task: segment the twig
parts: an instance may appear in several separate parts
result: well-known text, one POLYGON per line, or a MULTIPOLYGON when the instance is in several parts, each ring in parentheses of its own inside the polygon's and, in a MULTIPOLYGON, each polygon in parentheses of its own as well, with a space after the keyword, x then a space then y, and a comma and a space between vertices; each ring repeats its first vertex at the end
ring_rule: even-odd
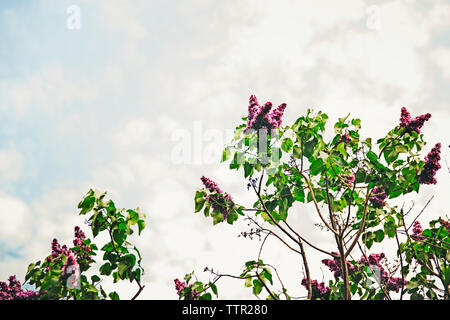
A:
POLYGON ((365 222, 367 213, 368 202, 370 198, 372 191, 371 189, 370 192, 368 187, 367 189, 367 193, 364 206, 363 213, 363 214, 360 227, 353 242, 350 246, 345 254, 345 256, 346 258, 358 241, 360 237, 365 226, 365 222))

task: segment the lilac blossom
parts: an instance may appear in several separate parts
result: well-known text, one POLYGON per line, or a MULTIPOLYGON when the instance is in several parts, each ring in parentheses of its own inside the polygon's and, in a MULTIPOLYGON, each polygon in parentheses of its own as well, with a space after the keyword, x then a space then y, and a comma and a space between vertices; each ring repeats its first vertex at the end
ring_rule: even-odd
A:
POLYGON ((437 182, 435 177, 436 173, 441 167, 439 163, 440 159, 441 143, 437 143, 430 152, 425 158, 425 164, 418 178, 418 182, 421 184, 436 184, 437 182))

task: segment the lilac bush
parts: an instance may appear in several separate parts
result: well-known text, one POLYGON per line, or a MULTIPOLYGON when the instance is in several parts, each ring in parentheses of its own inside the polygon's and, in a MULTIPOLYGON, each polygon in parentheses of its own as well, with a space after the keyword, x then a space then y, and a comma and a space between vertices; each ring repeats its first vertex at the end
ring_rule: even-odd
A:
POLYGON ((138 209, 117 209, 112 200, 105 200, 106 193, 90 190, 79 204, 80 215, 91 214, 87 221, 95 239, 100 232, 106 233, 110 241, 99 250, 92 240, 87 238, 83 230, 77 225, 74 229, 73 247, 62 244, 55 238, 51 243, 51 253, 42 261, 38 261, 29 265, 25 278, 25 282, 35 287, 35 291, 21 289, 21 285, 13 275, 9 279, 9 285, 0 281, 0 300, 6 300, 96 300, 110 299, 118 301, 119 295, 115 291, 108 293, 102 288, 102 278, 111 276, 114 283, 124 279, 136 283, 138 289, 132 300, 136 299, 145 287, 141 283, 141 276, 144 270, 141 264, 142 258, 138 249, 127 240, 128 236, 134 233, 136 226, 139 235, 145 227, 144 214, 138 209), (97 271, 88 279, 86 275, 86 271, 92 271, 96 267, 97 271), (97 253, 103 252, 102 259, 96 259, 97 253), (99 262, 104 263, 98 267, 99 262))
MULTIPOLYGON (((401 108, 400 123, 393 123, 393 129, 379 139, 361 138, 361 120, 347 115, 334 123, 332 135, 325 135, 328 117, 325 113, 309 110, 291 125, 282 125, 282 118, 286 107, 284 103, 273 111, 271 101, 261 105, 253 94, 249 102, 247 117, 236 127, 233 140, 223 151, 222 162, 229 161, 230 170, 242 170, 248 188, 255 194, 255 202, 249 206, 241 205, 220 189, 211 180, 201 177, 205 187, 195 193, 195 212, 203 211, 204 215, 213 217, 213 225, 223 222, 233 225, 240 217, 247 221, 251 229, 240 233, 240 237, 262 240, 257 259, 246 262, 241 273, 234 275, 218 273, 209 268, 204 269, 211 274, 210 285, 225 277, 240 279, 258 297, 265 292, 267 300, 292 299, 274 264, 263 262, 261 253, 265 243, 271 239, 301 258, 302 266, 301 284, 307 291, 306 299, 334 300, 358 298, 375 300, 410 299, 448 299, 450 278, 449 260, 449 224, 443 217, 429 222, 430 228, 423 230, 416 218, 410 219, 411 209, 406 212, 403 207, 398 207, 392 199, 419 192, 422 186, 437 183, 436 174, 440 167, 440 143, 436 144, 422 161, 421 153, 426 145, 422 131, 424 125, 432 116, 428 113, 413 118, 406 108, 401 108), (289 216, 299 211, 291 208, 310 204, 321 223, 312 226, 335 241, 336 250, 327 250, 315 244, 288 220, 289 216), (321 260, 329 269, 334 277, 327 282, 312 279, 306 247, 324 256, 321 260), (396 240, 397 250, 388 255, 396 259, 388 262, 387 254, 369 252, 374 244, 388 239, 396 240), (362 258, 353 261, 356 250, 362 258)), ((211 297, 212 287, 197 280, 198 298, 211 297)), ((177 290, 180 299, 193 298, 177 290)), ((218 294, 215 284, 213 293, 218 294)))

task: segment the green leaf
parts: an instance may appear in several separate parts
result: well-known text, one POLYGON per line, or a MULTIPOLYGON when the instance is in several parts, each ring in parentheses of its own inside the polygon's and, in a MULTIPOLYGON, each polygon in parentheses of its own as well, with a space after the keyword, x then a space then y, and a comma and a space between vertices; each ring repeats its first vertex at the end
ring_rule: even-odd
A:
POLYGON ((206 201, 204 197, 204 192, 202 191, 197 191, 195 195, 195 212, 199 212, 203 207, 206 201))
POLYGON ((294 195, 296 200, 300 202, 305 202, 305 193, 303 189, 296 189, 298 190, 294 191, 294 195))
POLYGON ((384 156, 387 163, 391 163, 395 161, 398 158, 399 154, 396 150, 397 149, 387 148, 386 149, 383 153, 384 156))
POLYGON ((395 151, 398 153, 407 153, 408 151, 408 150, 407 146, 403 145, 396 145, 395 147, 395 151))
POLYGON ((273 285, 272 275, 270 271, 271 270, 269 270, 266 268, 265 267, 263 274, 264 278, 265 278, 273 285))
POLYGON ((410 290, 418 287, 419 285, 419 283, 415 281, 408 281, 406 285, 406 288, 410 290))
POLYGON ((115 292, 110 293, 109 296, 111 299, 112 300, 120 300, 118 293, 114 291, 115 292))
POLYGON ((359 130, 361 127, 361 120, 359 119, 352 119, 351 122, 351 124, 358 128, 359 130))
POLYGON ((136 263, 136 256, 133 254, 129 254, 122 257, 121 260, 122 261, 126 262, 127 264, 130 268, 134 267, 136 263))
POLYGON ((217 211, 213 211, 211 214, 211 216, 213 219, 213 225, 215 225, 219 223, 224 221, 224 215, 221 213, 217 211))
POLYGON ((242 155, 239 154, 239 152, 235 152, 233 159, 230 163, 229 166, 230 169, 239 169, 240 165, 242 162, 242 155))
POLYGON ((376 163, 378 162, 378 158, 376 154, 372 151, 369 151, 366 155, 368 159, 372 162, 376 163))
POLYGON ((204 294, 198 298, 200 299, 198 300, 212 300, 212 297, 210 293, 206 293, 204 294))
POLYGON ((223 150, 222 157, 221 161, 224 162, 228 160, 230 158, 231 154, 230 150, 227 148, 226 148, 223 150))
POLYGON ((302 154, 302 152, 301 147, 297 146, 294 146, 293 149, 293 154, 294 158, 298 158, 297 159, 301 158, 302 154))
POLYGON ((93 285, 88 284, 84 286, 84 290, 85 289, 87 293, 94 293, 94 294, 98 293, 98 289, 93 285))
POLYGON ((354 283, 350 286, 351 292, 353 294, 353 296, 356 292, 358 288, 358 285, 355 283, 354 283))
POLYGON ((314 151, 314 149, 318 142, 316 138, 311 139, 313 140, 308 141, 304 144, 303 153, 306 158, 310 158, 314 151))
POLYGON ((216 285, 214 283, 210 282, 209 285, 211 289, 216 296, 217 298, 218 296, 218 291, 216 285))
POLYGON ((385 224, 384 225, 384 231, 386 235, 388 235, 389 238, 393 238, 395 236, 396 228, 395 221, 393 217, 389 216, 387 216, 385 220, 386 220, 385 224))
POLYGON ((345 159, 348 155, 346 150, 346 146, 345 143, 341 142, 341 144, 340 142, 336 148, 336 149, 345 159))
POLYGON ((257 295, 260 294, 263 288, 263 284, 257 279, 254 279, 253 282, 253 294, 257 295))
POLYGON ((29 264, 27 271, 27 273, 29 273, 35 268, 36 264, 34 263, 30 263, 32 264, 29 264))
POLYGON ((145 221, 141 219, 142 220, 138 220, 138 234, 140 235, 143 230, 145 229, 146 223, 145 221))
POLYGON ((93 209, 95 205, 95 200, 96 200, 94 196, 87 196, 79 203, 78 208, 81 209, 82 209, 79 214, 81 215, 85 215, 85 214, 93 209))
POLYGON ((121 279, 123 279, 125 275, 125 274, 129 268, 129 266, 124 262, 120 262, 118 266, 118 274, 121 279))
POLYGON ((228 224, 232 224, 238 219, 238 215, 234 210, 229 212, 226 219, 228 224))
POLYGON ((286 152, 286 153, 290 152, 291 148, 292 150, 293 145, 293 141, 289 138, 285 138, 283 141, 281 146, 282 150, 286 152))
POLYGON ((288 213, 288 199, 286 198, 282 199, 284 200, 280 200, 279 205, 279 219, 284 221, 287 219, 288 213))
POLYGON ((112 265, 108 262, 107 262, 101 266, 99 270, 101 275, 104 275, 109 276, 111 274, 112 270, 112 265))
POLYGON ((366 174, 365 170, 361 168, 360 170, 359 168, 355 175, 355 182, 358 183, 364 182, 366 178, 366 174))
POLYGON ((246 163, 243 164, 244 170, 244 174, 245 178, 246 178, 252 175, 253 171, 254 168, 252 164, 246 163))
POLYGON ((375 231, 375 242, 378 242, 379 243, 383 241, 385 235, 383 230, 379 230, 375 231))
POLYGON ((310 170, 311 175, 313 175, 313 176, 318 174, 322 171, 324 166, 323 161, 321 158, 318 158, 311 163, 310 170))
POLYGON ((423 229, 422 235, 426 237, 431 237, 432 235, 432 231, 429 229, 425 229, 424 231, 423 229))
POLYGON ((396 190, 392 190, 389 194, 389 198, 391 199, 399 196, 403 193, 402 189, 398 189, 396 190))

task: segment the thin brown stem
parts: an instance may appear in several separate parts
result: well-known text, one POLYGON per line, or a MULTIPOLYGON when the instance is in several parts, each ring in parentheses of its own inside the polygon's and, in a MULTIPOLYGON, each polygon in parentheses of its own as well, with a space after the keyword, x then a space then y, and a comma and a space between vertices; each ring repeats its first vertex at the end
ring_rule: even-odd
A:
POLYGON ((298 233, 285 221, 282 222, 301 240, 311 247, 316 250, 325 254, 329 255, 333 257, 337 257, 337 255, 322 249, 316 246, 311 243, 298 233))
POLYGON ((267 285, 260 276, 258 272, 256 272, 256 275, 258 279, 263 285, 266 290, 272 298, 274 300, 278 300, 271 291, 268 287, 267 285))
POLYGON ((370 192, 368 187, 366 192, 367 192, 364 206, 363 210, 363 214, 360 227, 356 236, 352 243, 347 250, 345 254, 345 257, 347 257, 354 247, 358 241, 364 229, 365 225, 366 216, 367 214, 368 202, 370 198, 372 191, 371 189, 370 192))
MULTIPOLYGON (((405 281, 404 273, 403 268, 404 270, 403 261, 403 257, 401 252, 400 251, 400 243, 399 241, 397 229, 395 231, 395 236, 398 249, 398 256, 400 261, 400 265, 401 269, 400 268, 402 280, 403 284, 405 281)), ((404 287, 402 284, 400 296, 400 300, 404 299, 403 298, 404 292, 404 287)))
POLYGON ((308 294, 307 299, 310 300, 312 299, 312 288, 310 272, 308 263, 306 255, 301 239, 299 238, 300 245, 300 250, 306 275, 307 285, 308 294))
POLYGON ((328 229, 332 231, 333 233, 337 235, 338 234, 336 230, 332 227, 329 224, 323 216, 319 207, 318 203, 316 199, 311 185, 309 180, 303 172, 299 172, 301 176, 305 179, 306 182, 312 198, 317 212, 322 221, 328 229))

